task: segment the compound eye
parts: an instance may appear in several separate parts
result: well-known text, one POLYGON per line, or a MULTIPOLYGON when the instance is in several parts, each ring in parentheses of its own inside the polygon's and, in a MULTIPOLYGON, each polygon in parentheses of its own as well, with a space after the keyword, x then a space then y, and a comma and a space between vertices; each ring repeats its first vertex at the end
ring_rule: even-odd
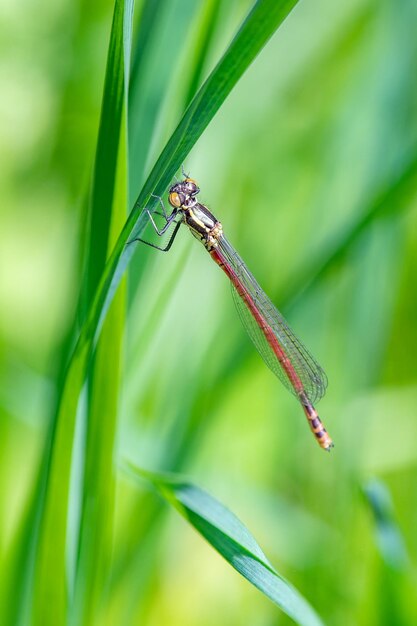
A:
POLYGON ((180 208, 183 204, 185 200, 185 198, 184 194, 176 192, 171 192, 169 195, 168 199, 170 204, 175 208, 180 208))

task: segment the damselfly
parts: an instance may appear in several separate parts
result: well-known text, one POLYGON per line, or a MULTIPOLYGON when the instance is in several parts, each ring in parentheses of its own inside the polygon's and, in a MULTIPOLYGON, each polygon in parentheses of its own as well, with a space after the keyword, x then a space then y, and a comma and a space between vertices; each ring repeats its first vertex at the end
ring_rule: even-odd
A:
POLYGON ((212 258, 226 274, 231 282, 233 297, 241 320, 252 341, 268 367, 298 399, 303 409, 312 432, 321 447, 329 452, 334 445, 313 405, 324 395, 327 385, 327 379, 323 370, 289 327, 286 321, 263 291, 240 257, 225 237, 223 233, 222 225, 206 207, 198 201, 196 197, 200 191, 196 182, 183 173, 185 179, 172 185, 169 190, 169 203, 173 208, 172 212, 168 215, 160 198, 165 224, 161 229, 158 228, 150 211, 146 209, 150 220, 157 234, 161 236, 175 223, 174 229, 168 243, 164 248, 140 239, 144 243, 163 251, 169 250, 182 223, 186 224, 194 236, 201 241, 212 258))

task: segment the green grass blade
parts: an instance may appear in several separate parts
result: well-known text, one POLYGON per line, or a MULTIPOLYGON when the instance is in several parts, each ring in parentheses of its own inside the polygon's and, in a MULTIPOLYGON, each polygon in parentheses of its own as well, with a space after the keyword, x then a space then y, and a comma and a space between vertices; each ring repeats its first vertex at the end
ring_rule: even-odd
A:
POLYGON ((39 542, 37 552, 33 624, 38 625, 60 626, 65 624, 67 608, 67 591, 65 567, 66 555, 66 528, 68 509, 70 471, 72 454, 72 444, 75 427, 75 417, 77 410, 79 393, 84 383, 85 373, 83 366, 87 360, 87 351, 84 345, 68 373, 57 417, 54 421, 46 453, 46 476, 41 486, 41 497, 42 515, 39 542))
MULTIPOLYGON (((179 119, 189 104, 203 80, 207 62, 218 28, 221 0, 210 0, 199 4, 195 15, 187 15, 187 19, 192 22, 189 29, 191 35, 185 36, 179 60, 171 70, 170 74, 166 78, 164 103, 161 110, 154 134, 154 138, 149 157, 156 157, 159 153, 160 149, 175 127, 179 119)), ((226 8, 230 10, 230 6, 226 8)))
MULTIPOLYGON (((113 208, 116 180, 118 149, 120 139, 122 112, 124 104, 124 92, 125 78, 122 70, 124 53, 123 44, 123 38, 113 35, 110 39, 99 129, 94 167, 93 182, 91 191, 90 212, 88 235, 87 257, 85 270, 86 278, 87 302, 89 303, 96 290, 100 278, 108 255, 109 241, 109 234, 113 208)), ((112 33, 121 33, 123 29, 123 9, 117 6, 121 3, 116 2, 116 7, 112 29, 112 33)))
POLYGON ((323 247, 325 254, 320 253, 316 259, 310 259, 307 269, 291 282, 291 286, 288 292, 282 296, 282 301, 292 303, 307 290, 314 286, 328 271, 338 263, 366 229, 378 219, 394 213, 399 213, 409 207, 409 198, 415 188, 417 176, 417 158, 413 158, 411 161, 404 163, 394 179, 376 193, 369 203, 367 208, 352 223, 349 227, 343 228, 339 236, 332 235, 331 241, 323 247))
POLYGON ((383 482, 376 480, 371 480, 365 485, 363 490, 374 517, 376 528, 376 537, 378 549, 383 560, 387 566, 395 570, 404 570, 407 566, 409 561, 402 535, 394 517, 393 505, 390 494, 383 482))
POLYGON ((202 5, 201 15, 199 15, 199 22, 195 30, 193 52, 192 58, 194 58, 193 70, 191 74, 185 97, 185 101, 188 106, 197 90, 202 78, 204 72, 207 56, 210 50, 211 44, 216 28, 217 21, 219 16, 221 4, 221 0, 208 0, 202 5))
POLYGON ((151 482, 161 496, 168 502, 191 524, 230 565, 278 606, 297 623, 304 626, 319 626, 323 623, 304 597, 282 577, 278 573, 269 562, 253 537, 248 530, 232 512, 206 492, 190 483, 174 476, 157 474, 142 470, 129 463, 126 467, 127 472, 136 479, 143 478, 151 482))
POLYGON ((376 546, 381 557, 379 574, 380 594, 380 601, 378 605, 378 614, 376 618, 377 622, 397 624, 413 623, 415 619, 410 622, 410 614, 407 605, 407 597, 414 595, 415 583, 414 576, 411 576, 410 562, 402 533, 395 518, 394 507, 390 493, 386 485, 381 480, 373 479, 364 484, 363 491, 374 518, 376 546))
MULTIPOLYGON (((35 588, 34 624, 57 626, 67 623, 66 547, 70 473, 76 414, 80 392, 83 386, 90 353, 87 344, 82 344, 69 369, 57 414, 52 426, 46 454, 45 491, 42 514, 40 539, 37 554, 37 572, 35 588)), ((125 70, 124 55, 130 51, 130 25, 134 0, 116 0, 108 61, 106 73, 106 88, 103 101, 101 127, 93 192, 93 221, 96 225, 100 222, 98 233, 92 233, 102 240, 99 245, 91 238, 91 249, 99 260, 94 262, 94 276, 96 281, 98 269, 105 262, 101 255, 109 246, 110 215, 115 194, 117 160, 119 149, 122 114, 121 100, 124 96, 125 70), (108 177, 109 181, 110 205, 106 200, 102 221, 99 215, 101 192, 97 189, 108 177), (109 144, 104 141, 103 132, 110 133, 109 144)), ((111 341, 116 345, 120 343, 120 326, 116 325, 111 341)), ((103 451, 108 460, 110 443, 103 437, 103 451)), ((109 423, 115 418, 109 410, 109 423)), ((117 218, 112 227, 119 229, 117 218)), ((123 200, 117 211, 123 211, 123 200)), ((115 308, 116 314, 120 305, 116 303, 115 308)), ((90 276, 90 287, 94 286, 90 276)), ((105 373, 101 370, 100 374, 103 378, 105 373)), ((122 200, 119 193, 117 200, 122 200)))
POLYGON ((130 173, 129 178, 131 182, 130 201, 133 202, 138 190, 143 183, 144 177, 144 169, 156 121, 158 108, 155 103, 163 100, 161 77, 161 72, 165 70, 164 63, 157 74, 157 81, 155 77, 157 70, 153 64, 154 59, 152 51, 157 44, 155 40, 160 36, 161 26, 165 19, 168 8, 166 0, 142 0, 137 11, 137 27, 132 52, 132 63, 129 87, 129 104, 128 108, 129 122, 129 165, 130 173))
MULTIPOLYGON (((91 393, 88 406, 86 451, 84 481, 84 490, 81 517, 79 556, 76 585, 75 609, 72 618, 72 624, 90 626, 98 622, 98 611, 109 574, 113 534, 113 524, 115 493, 114 458, 115 438, 121 376, 121 358, 124 333, 125 307, 125 289, 119 289, 112 303, 101 334, 89 379, 91 386, 91 393)), ((110 245, 116 237, 125 219, 128 192, 127 183, 127 157, 126 142, 122 140, 126 135, 126 129, 121 138, 118 166, 119 173, 116 182, 110 239, 110 245)))

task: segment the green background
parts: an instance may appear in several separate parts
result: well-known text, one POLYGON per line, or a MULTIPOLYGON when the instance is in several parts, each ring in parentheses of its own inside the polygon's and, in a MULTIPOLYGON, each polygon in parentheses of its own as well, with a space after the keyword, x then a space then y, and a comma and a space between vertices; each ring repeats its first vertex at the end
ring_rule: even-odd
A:
MULTIPOLYGON (((184 227, 168 255, 139 245, 129 268, 124 309, 116 320, 123 340, 121 367, 117 372, 114 464, 126 459, 149 470, 181 472, 224 502, 250 529, 275 567, 310 601, 326 624, 417 624, 416 584, 417 338, 416 309, 417 238, 416 3, 412 0, 356 0, 350 3, 304 0, 298 4, 242 78, 183 164, 201 186, 201 199, 222 222, 226 234, 273 301, 328 373, 329 390, 317 409, 336 445, 330 456, 321 451, 310 434, 300 407, 265 367, 239 323, 226 278, 184 227)), ((7 0, 0 10, 0 201, 0 375, 0 532, 3 624, 31 623, 33 597, 37 596, 37 578, 27 574, 27 559, 34 547, 29 511, 37 501, 35 483, 45 452, 47 434, 77 324, 84 316, 77 304, 80 289, 89 300, 84 278, 86 215, 95 153, 113 5, 109 2, 14 3, 7 0)), ((83 541, 88 544, 96 528, 77 534, 89 501, 80 497, 81 475, 99 472, 103 457, 81 459, 86 434, 84 389, 76 425, 65 555, 71 624, 270 625, 291 623, 290 619, 228 567, 194 531, 142 483, 138 489, 118 471, 114 490, 101 492, 101 518, 115 517, 94 567, 102 582, 91 583, 91 571, 83 564, 83 541), (79 598, 97 593, 93 619, 79 598)), ((135 9, 129 127, 129 202, 121 210, 126 213, 184 110, 190 76, 197 76, 191 95, 217 62, 251 5, 248 1, 199 2, 170 0, 139 3, 135 9)), ((105 390, 104 382, 93 389, 97 397, 105 390)), ((118 357, 104 350, 103 362, 118 357)), ((105 436, 98 427, 95 440, 105 436)))

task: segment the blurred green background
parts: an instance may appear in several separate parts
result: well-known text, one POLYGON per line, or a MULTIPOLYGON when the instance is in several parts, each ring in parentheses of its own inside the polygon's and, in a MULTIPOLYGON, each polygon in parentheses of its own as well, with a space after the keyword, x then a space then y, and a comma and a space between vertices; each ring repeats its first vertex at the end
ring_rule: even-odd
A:
MULTIPOLYGON (((298 405, 266 368, 239 323, 226 279, 184 227, 169 255, 140 246, 129 268, 121 391, 117 424, 117 459, 128 458, 145 468, 185 473, 231 508, 254 534, 274 566, 306 596, 328 625, 417 624, 415 593, 417 538, 417 335, 416 312, 417 237, 417 124, 416 119, 417 5, 414 0, 358 0, 348 3, 302 0, 243 77, 187 159, 185 167, 200 184, 202 199, 222 222, 227 234, 258 280, 329 375, 329 389, 318 409, 337 447, 327 456, 315 444, 298 405)), ((0 9, 0 226, 2 241, 0 248, 0 438, 0 518, 1 574, 4 584, 16 563, 16 554, 27 550, 21 526, 44 450, 46 432, 56 398, 76 312, 80 284, 85 202, 93 165, 113 4, 109 2, 3 2, 0 9)), ((97 623, 109 625, 279 625, 292 622, 221 560, 202 539, 153 494, 137 488, 118 475, 113 546, 107 546, 112 562, 97 623)), ((130 188, 131 204, 184 108, 183 94, 177 89, 195 62, 200 27, 206 11, 213 10, 213 30, 202 69, 203 78, 211 70, 251 5, 250 1, 196 2, 189 0, 161 0, 136 6, 131 92, 136 114, 129 119, 130 188), (152 28, 140 30, 145 10, 152 28)), ((73 581, 73 558, 79 514, 75 500, 69 511, 68 578, 73 581)), ((2 598, 1 610, 16 600, 10 595, 2 598)), ((83 438, 81 419, 75 436, 83 438)))

